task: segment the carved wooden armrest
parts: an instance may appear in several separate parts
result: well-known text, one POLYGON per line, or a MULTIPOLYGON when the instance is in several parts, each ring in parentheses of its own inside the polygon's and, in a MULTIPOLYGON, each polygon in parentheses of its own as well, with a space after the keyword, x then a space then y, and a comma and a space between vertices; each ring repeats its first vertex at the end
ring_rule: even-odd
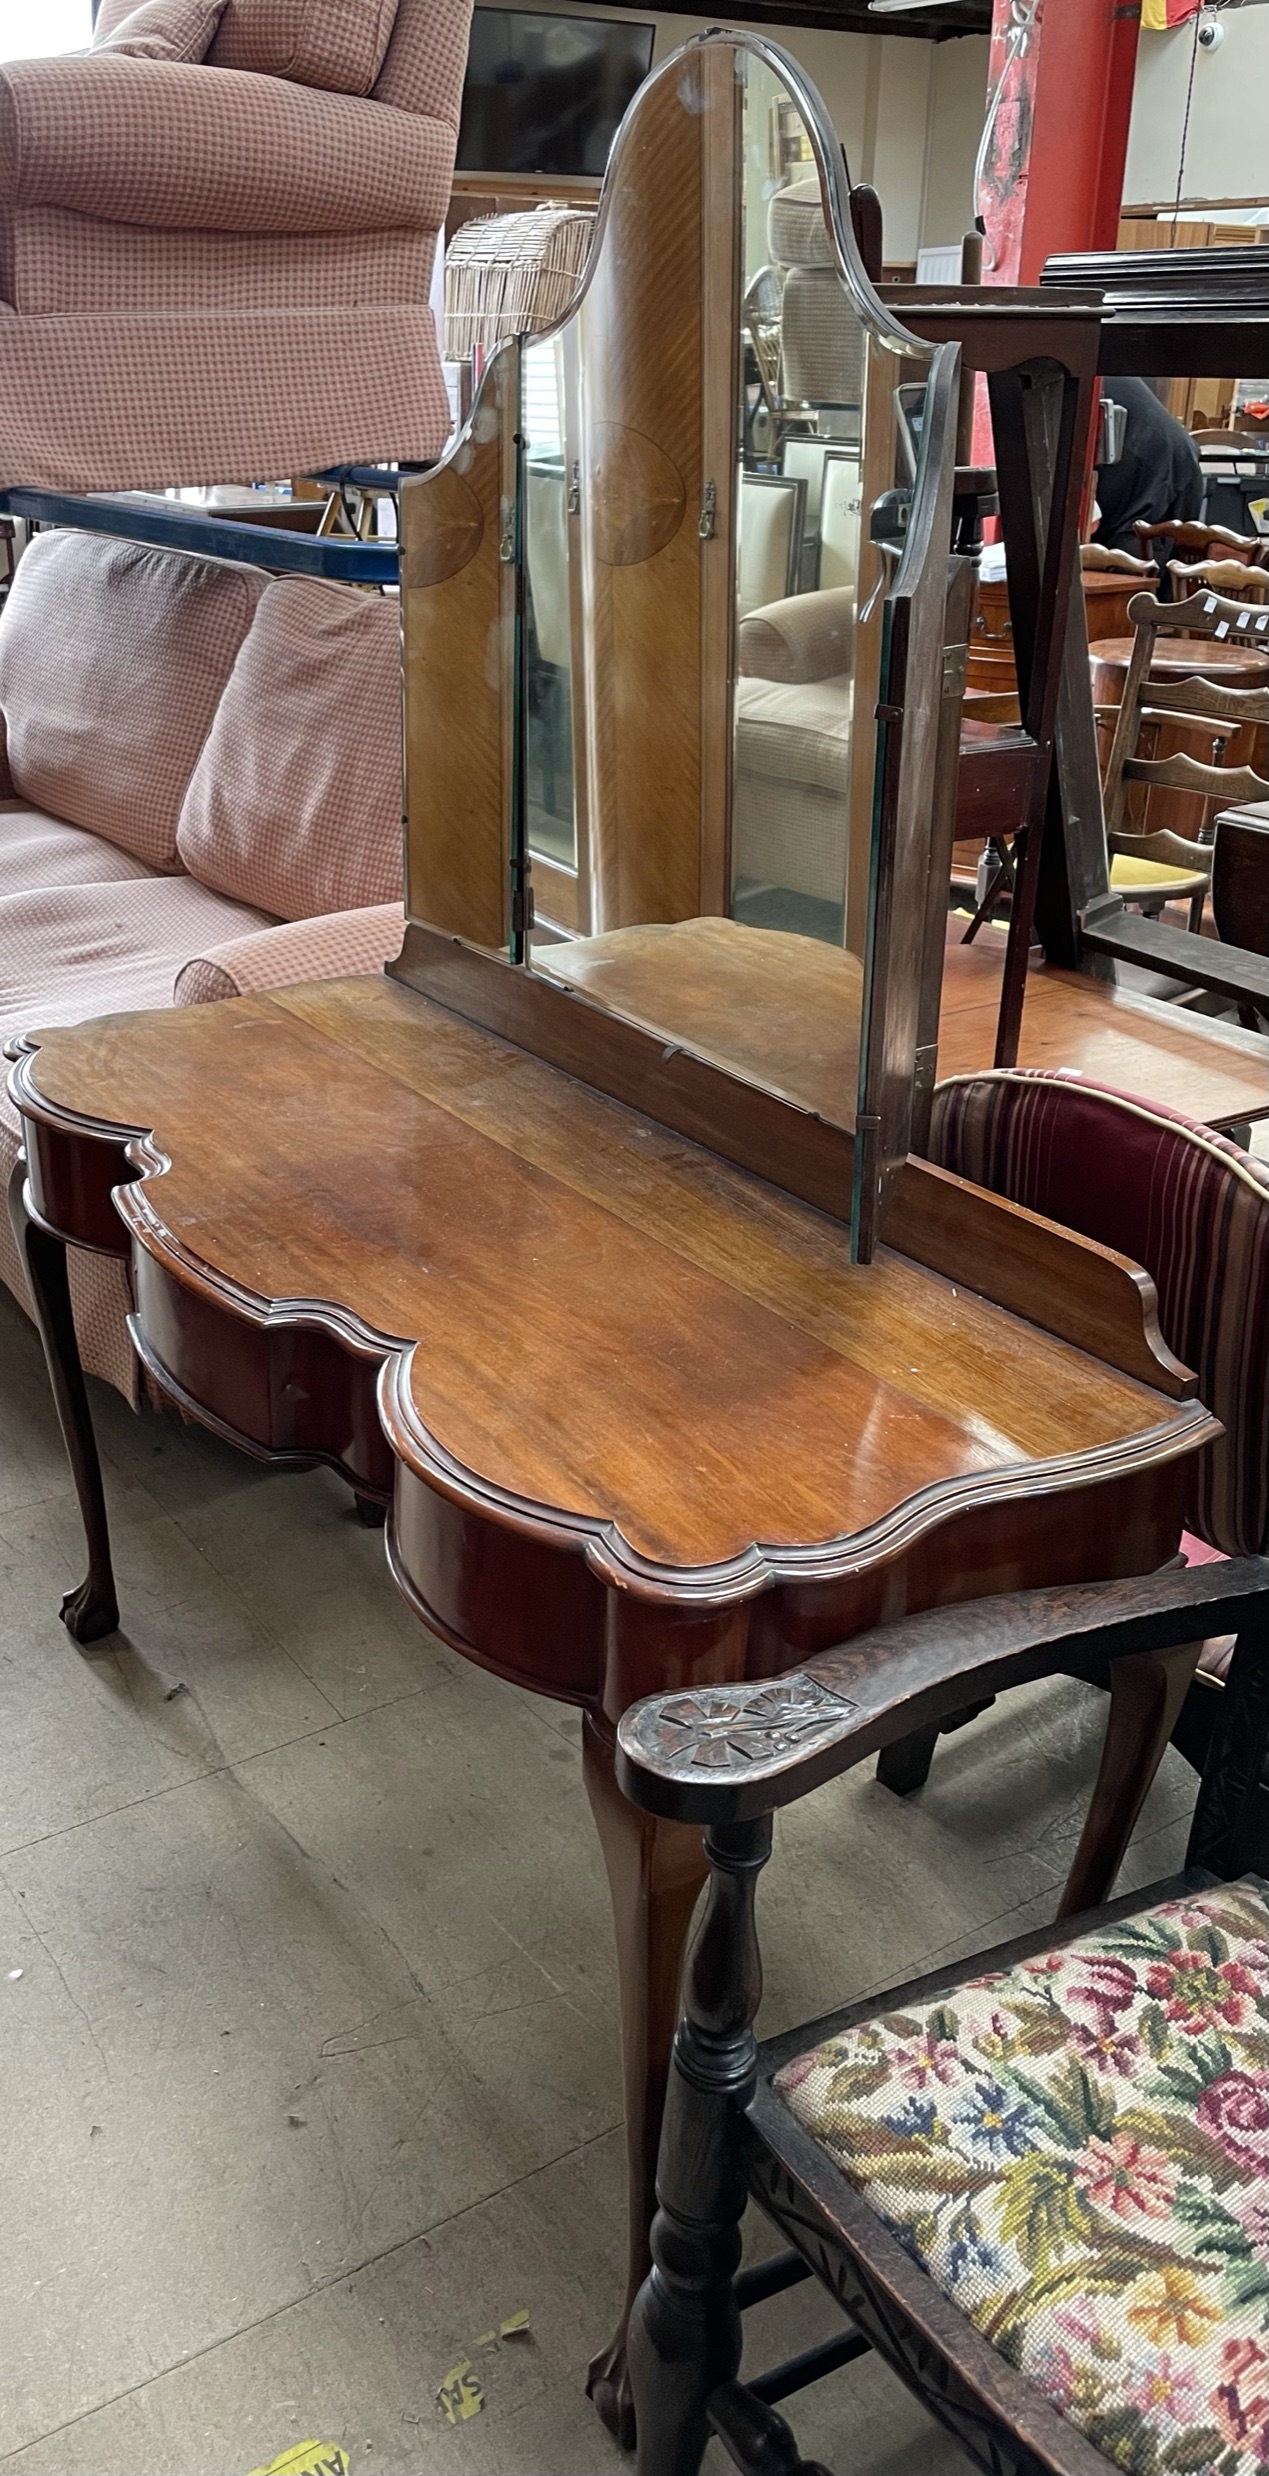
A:
POLYGON ((1216 1633, 1236 1632, 1269 1683, 1269 1558, 1247 1558, 1096 1584, 1036 1590, 934 1609, 860 1635, 779 1677, 663 1694, 631 1706, 618 1729, 617 1776, 631 1802, 664 1817, 710 1825, 749 1820, 803 1796, 900 1736, 961 1710, 972 1701, 1054 1672, 1094 1675, 1123 1657, 1177 1647, 1216 1633))

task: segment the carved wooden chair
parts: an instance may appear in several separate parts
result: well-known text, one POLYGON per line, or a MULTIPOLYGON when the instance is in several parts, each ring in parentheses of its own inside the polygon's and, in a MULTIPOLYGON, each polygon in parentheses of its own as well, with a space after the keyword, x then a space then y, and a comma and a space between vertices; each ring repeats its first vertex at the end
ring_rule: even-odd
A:
MULTIPOLYGON (((1217 586, 1204 583, 1178 600, 1164 602, 1151 593, 1135 596, 1128 609, 1136 635, 1114 727, 1103 792, 1112 889, 1154 911, 1167 901, 1189 900, 1191 929, 1199 930, 1212 865, 1208 841, 1188 839, 1168 829, 1141 832, 1128 812, 1131 786, 1138 784, 1226 803, 1264 798, 1269 787, 1249 765, 1230 767, 1221 762, 1233 730, 1269 722, 1269 686, 1228 684, 1202 671, 1201 640, 1211 640, 1213 667, 1237 647, 1269 652, 1269 610, 1254 604, 1240 587, 1240 600, 1230 600, 1217 586), (1152 666, 1177 632, 1185 639, 1185 676, 1152 676, 1152 666), (1196 738, 1206 753, 1143 753, 1164 732, 1196 738)), ((1254 572, 1238 568, 1239 578, 1254 572)))
MULTIPOLYGON (((1199 1396, 1223 1423, 1224 1434, 1194 1462, 1181 1549, 1192 1560, 1269 1550, 1269 1171, 1226 1138, 1177 1114, 1063 1073, 1013 1069, 950 1079, 935 1090, 928 1150, 938 1165, 1111 1248, 1143 1267, 1156 1288, 1160 1329, 1170 1349, 1196 1374, 1199 1396)), ((1179 1666, 1171 1682, 1176 1698, 1167 1727, 1189 1758, 1201 1764, 1227 1662, 1227 1646, 1215 1641, 1201 1647, 1193 1682, 1179 1666)), ((1095 1805, 1111 1800, 1140 1759, 1136 1733, 1141 1724, 1123 1678, 1112 1707, 1095 1805)), ((883 1784, 905 1795, 927 1778, 940 1725, 931 1723, 886 1750, 877 1769, 883 1784)))
POLYGON ((1269 1736, 1269 1561, 1250 1559, 1140 1580, 975 1602, 877 1630, 772 1683, 666 1695, 633 1707, 619 1726, 618 1778, 646 1810, 705 1825, 709 1899, 690 1958, 661 2146, 652 2270, 636 2302, 629 2340, 641 2476, 695 2476, 711 2431, 746 2476, 826 2476, 799 2449, 775 2402, 872 2347, 990 2476, 1161 2476, 1165 2470, 1260 2476, 1269 2408, 1267 2138, 1269 1885, 1237 1876, 1245 1808, 1269 1736), (904 1710, 1108 1656, 1120 1660, 1228 1624, 1238 1629, 1231 1681, 1200 1792, 1183 1875, 759 2044, 753 2026, 763 1986, 753 1913, 757 1878, 772 1849, 772 1814, 873 1751, 904 1710), (771 2372, 740 2382, 743 2309, 813 2274, 846 2310, 848 2330, 771 2372), (740 2273, 740 2223, 752 2194, 791 2248, 740 2273))

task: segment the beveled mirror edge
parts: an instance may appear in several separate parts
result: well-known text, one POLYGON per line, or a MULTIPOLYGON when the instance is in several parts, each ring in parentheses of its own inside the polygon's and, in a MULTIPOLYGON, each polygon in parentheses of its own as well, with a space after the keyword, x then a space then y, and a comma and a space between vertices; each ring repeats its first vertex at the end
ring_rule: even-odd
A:
POLYGON ((927 938, 930 872, 939 854, 936 814, 949 603, 963 564, 951 551, 960 351, 946 343, 932 351, 920 460, 904 552, 886 604, 888 617, 875 781, 875 819, 871 841, 868 920, 865 938, 852 1237, 855 1260, 868 1261, 882 1236, 891 1188, 910 1147, 922 1025, 938 1015, 934 991, 925 984, 942 971, 942 949, 927 938), (910 675, 919 688, 896 706, 893 698, 908 688, 910 675))

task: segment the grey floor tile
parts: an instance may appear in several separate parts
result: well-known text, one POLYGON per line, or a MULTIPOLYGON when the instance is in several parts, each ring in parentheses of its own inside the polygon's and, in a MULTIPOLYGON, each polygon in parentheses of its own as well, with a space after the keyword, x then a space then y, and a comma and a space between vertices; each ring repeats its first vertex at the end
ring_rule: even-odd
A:
POLYGON ((396 2250, 1 2462, 5 2476, 133 2476, 140 2467, 162 2468, 167 2476, 240 2476, 309 2436, 344 2446, 358 2476, 498 2475, 498 2471, 608 2471, 628 2464, 599 2428, 583 2394, 585 2361, 602 2341, 620 2264, 614 2240, 622 2189, 621 2140, 610 2136, 396 2250), (486 2399, 480 2415, 456 2429, 443 2422, 435 2394, 447 2374, 464 2357, 476 2367, 486 2399), (477 2342, 507 2315, 528 2309, 529 2336, 489 2350, 477 2342))
POLYGON ((512 1999, 521 1977, 579 2001, 610 2030, 615 1993, 607 1889, 584 1789, 579 1752, 541 1717, 533 1697, 460 1661, 456 1673, 430 1691, 243 1766, 240 1777, 297 1838, 375 1910, 429 1993, 444 1991, 474 2014, 512 1999))
MULTIPOLYGON (((0 2150, 0 2347, 7 2476, 242 2476, 308 2434, 343 2444, 355 2476, 600 2476, 625 2465, 583 2399, 584 2366, 615 2314, 620 2279, 622 2173, 615 1975, 606 1888, 581 1779, 578 1716, 489 1678, 435 1642, 396 1597, 378 1532, 361 1529, 332 1474, 272 1476, 209 1437, 94 1387, 126 1630, 86 1657, 57 1623, 59 1593, 83 1570, 78 1520, 33 1332, 0 1292, 0 2046, 10 2137, 0 2150), (436 2384, 491 2323, 524 2304, 533 2336, 480 2357, 485 2409, 457 2431, 438 2420, 436 2384)), ((783 1817, 761 1899, 768 2031, 1019 1931, 1052 1915, 1095 1767, 1105 1705, 1088 1689, 1058 1680, 1010 1698, 940 1744, 926 1789, 899 1802, 862 1770, 783 1817)), ((802 2445, 858 2476, 963 2476, 964 2462, 881 2366, 864 2360, 795 2405, 802 2445)), ((1167 1757, 1123 1875, 1129 1887, 1173 1870, 1182 1852, 1194 1778, 1167 1757)), ((767 2361, 832 2326, 829 2301, 805 2287, 752 2317, 749 2361, 767 2361)))

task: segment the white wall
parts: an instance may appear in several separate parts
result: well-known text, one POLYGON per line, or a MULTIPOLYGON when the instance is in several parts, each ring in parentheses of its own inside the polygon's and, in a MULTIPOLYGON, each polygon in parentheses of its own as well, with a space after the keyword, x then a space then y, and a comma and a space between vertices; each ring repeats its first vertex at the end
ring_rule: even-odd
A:
MULTIPOLYGON (((1196 58, 1182 195, 1185 202, 1269 198, 1269 6, 1226 10, 1219 19, 1224 41, 1210 54, 1200 47, 1196 58)), ((1187 92, 1194 47, 1193 27, 1189 24, 1166 34, 1141 33, 1123 197, 1130 204, 1170 204, 1176 193, 1187 92)))
POLYGON ((91 0, 0 0, 0 61, 26 57, 39 57, 87 47, 91 38, 91 0))
MULTIPOLYGON (((845 150, 852 180, 874 182, 883 202, 886 259, 912 261, 921 243, 957 239, 973 218, 969 195, 984 106, 988 39, 970 36, 935 44, 915 39, 780 25, 757 29, 785 47, 818 87, 845 150)), ((639 13, 655 26, 654 63, 659 63, 690 36, 726 20, 646 10, 639 13)), ((573 14, 617 16, 618 12, 589 0, 537 0, 538 4, 573 14)))
POLYGON ((921 241, 926 246, 948 245, 962 238, 974 223, 973 172, 985 114, 990 37, 975 35, 934 45, 926 161, 926 182, 921 241))

